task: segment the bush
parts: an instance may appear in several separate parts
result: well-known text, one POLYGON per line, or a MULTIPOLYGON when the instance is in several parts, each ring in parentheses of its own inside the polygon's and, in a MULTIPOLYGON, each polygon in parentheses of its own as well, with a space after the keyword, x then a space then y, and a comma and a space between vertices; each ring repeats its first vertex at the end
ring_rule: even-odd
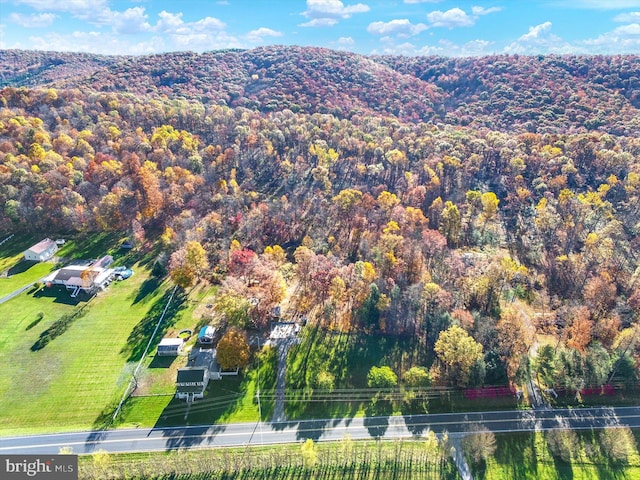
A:
POLYGON ((324 390, 331 391, 335 388, 335 379, 334 375, 329 372, 325 371, 320 371, 316 376, 314 384, 314 387, 320 390, 324 390))
POLYGON ((428 371, 425 367, 417 366, 412 367, 404 373, 403 378, 406 385, 410 387, 428 387, 431 383, 431 379, 428 371))
POLYGON ((379 367, 374 366, 370 370, 367 376, 367 383, 370 388, 378 388, 382 389, 387 388, 392 388, 398 385, 397 375, 392 371, 390 367, 386 366, 379 367))

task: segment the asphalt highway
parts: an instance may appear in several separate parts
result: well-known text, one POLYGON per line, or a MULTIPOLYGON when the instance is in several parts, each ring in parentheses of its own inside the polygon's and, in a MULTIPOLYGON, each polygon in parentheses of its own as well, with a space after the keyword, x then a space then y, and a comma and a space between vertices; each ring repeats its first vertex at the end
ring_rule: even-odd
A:
POLYGON ((578 429, 595 429, 625 426, 640 428, 640 406, 615 408, 609 407, 570 409, 549 409, 401 416, 352 418, 300 421, 223 424, 168 428, 145 428, 63 433, 14 437, 0 437, 0 454, 55 454, 63 447, 69 447, 77 454, 88 454, 100 449, 113 452, 161 451, 175 449, 223 447, 268 444, 295 443, 311 438, 317 441, 339 440, 347 433, 354 439, 384 438, 389 439, 421 436, 429 430, 439 433, 447 430, 451 435, 464 434, 473 424, 482 424, 497 433, 507 432, 540 431, 563 428, 578 429))

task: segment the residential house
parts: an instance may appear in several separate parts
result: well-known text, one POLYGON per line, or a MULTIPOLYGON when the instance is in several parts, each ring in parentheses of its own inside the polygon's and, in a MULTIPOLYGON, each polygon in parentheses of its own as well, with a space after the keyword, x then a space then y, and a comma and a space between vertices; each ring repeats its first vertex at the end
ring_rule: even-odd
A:
POLYGON ((190 402, 196 399, 200 399, 204 397, 204 391, 206 390, 209 380, 208 369, 205 367, 185 367, 178 370, 176 385, 177 387, 176 398, 186 400, 190 402))
POLYGON ((71 265, 62 268, 53 272, 44 279, 45 286, 50 287, 56 285, 60 285, 72 291, 71 297, 75 297, 81 291, 88 293, 94 293, 107 287, 113 278, 114 274, 114 270, 108 267, 113 262, 113 258, 109 256, 105 256, 95 262, 89 264, 71 265))

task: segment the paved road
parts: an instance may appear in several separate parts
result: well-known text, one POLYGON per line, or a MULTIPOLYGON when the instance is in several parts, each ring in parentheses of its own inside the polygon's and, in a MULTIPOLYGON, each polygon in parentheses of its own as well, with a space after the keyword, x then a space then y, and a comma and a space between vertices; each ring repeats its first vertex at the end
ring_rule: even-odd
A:
POLYGON ((248 423, 170 428, 138 429, 122 429, 99 432, 82 432, 20 437, 0 437, 0 454, 46 454, 57 453, 61 447, 71 447, 74 453, 85 454, 100 449, 112 452, 159 451, 183 448, 201 448, 219 446, 241 446, 249 443, 256 444, 292 443, 311 438, 317 441, 338 440, 348 433, 353 439, 367 439, 381 437, 387 439, 420 436, 430 429, 438 433, 448 431, 451 436, 463 435, 472 424, 482 423, 495 432, 536 431, 563 428, 583 429, 602 428, 609 426, 626 426, 640 428, 640 407, 540 410, 464 413, 449 414, 317 420, 296 422, 266 423, 248 423))

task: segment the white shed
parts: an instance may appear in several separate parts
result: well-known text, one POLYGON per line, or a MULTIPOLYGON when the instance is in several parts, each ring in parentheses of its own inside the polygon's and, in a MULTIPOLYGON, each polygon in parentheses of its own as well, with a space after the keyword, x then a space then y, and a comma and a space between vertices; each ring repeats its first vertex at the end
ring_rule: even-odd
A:
POLYGON ((182 350, 184 344, 183 339, 179 338, 163 338, 158 345, 157 350, 157 356, 174 356, 179 354, 182 350))

